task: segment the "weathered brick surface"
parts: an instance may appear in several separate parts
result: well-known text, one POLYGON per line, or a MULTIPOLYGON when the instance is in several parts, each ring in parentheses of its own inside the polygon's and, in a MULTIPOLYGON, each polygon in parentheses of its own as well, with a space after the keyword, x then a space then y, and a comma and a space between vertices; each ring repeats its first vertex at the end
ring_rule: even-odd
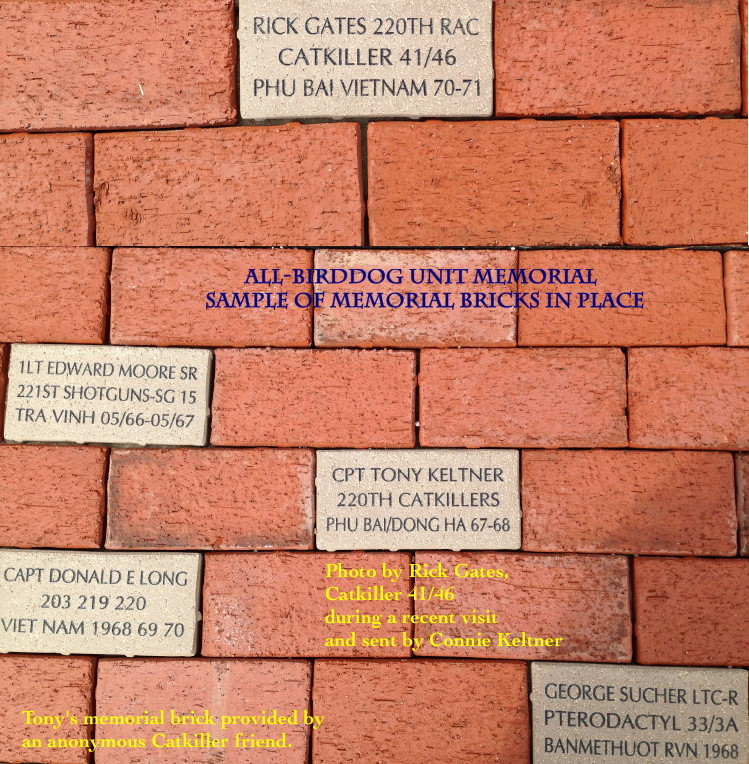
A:
POLYGON ((340 447, 409 447, 414 445, 415 355, 407 351, 307 350, 217 350, 215 356, 216 369, 212 413, 212 443, 216 445, 340 447))
POLYGON ((290 268, 312 268, 312 252, 303 250, 192 249, 171 248, 149 249, 118 248, 113 253, 112 280, 112 342, 122 344, 171 346, 308 346, 311 338, 312 309, 294 307, 293 296, 311 288, 287 283, 282 286, 245 284, 250 270, 255 269, 259 278, 261 269, 279 269, 282 276, 290 268), (274 309, 262 306, 278 303, 278 292, 288 292, 290 307, 274 309), (265 298, 256 295, 273 295, 265 298))
POLYGON ((635 554, 716 555, 736 555, 736 514, 733 459, 730 453, 707 453, 688 451, 655 452, 651 451, 559 450, 555 451, 523 451, 522 463, 523 550, 544 552, 590 552, 635 554))
POLYGON ((3 431, 4 417, 6 397, 7 377, 7 369, 9 354, 8 346, 0 344, 0 435, 3 431))
POLYGON ((327 587, 337 587, 329 593, 336 598, 348 592, 376 593, 375 586, 383 587, 382 566, 408 570, 410 556, 404 553, 370 553, 277 552, 273 553, 208 553, 205 558, 205 578, 203 596, 203 655, 222 657, 256 656, 261 657, 401 657, 410 655, 410 648, 402 645, 401 633, 411 634, 411 626, 401 624, 402 616, 411 613, 411 600, 405 596, 410 589, 410 579, 403 577, 396 583, 384 582, 384 590, 401 595, 390 601, 348 601, 326 598, 327 587), (381 627, 341 623, 328 624, 323 620, 333 609, 336 614, 379 613, 384 617, 381 627), (326 565, 337 563, 347 569, 373 569, 378 572, 375 578, 327 576, 326 565), (352 631, 357 633, 355 646, 324 646, 327 637, 351 638, 352 631), (365 646, 363 639, 395 637, 395 646, 365 646), (390 613, 396 616, 398 624, 389 626, 383 622, 390 613))
POLYGON ((635 630, 638 662, 646 664, 707 665, 749 665, 749 633, 746 628, 749 617, 749 559, 706 560, 700 559, 637 558, 634 562, 634 584, 635 630))
POLYGON ((370 242, 375 246, 596 245, 619 242, 619 127, 615 121, 559 121, 547 123, 526 120, 517 122, 475 122, 371 123, 368 128, 369 204, 370 242))
POLYGON ((749 252, 743 251, 732 251, 725 253, 725 283, 728 333, 728 344, 736 346, 749 346, 749 252))
POLYGON ((0 655, 0 756, 6 764, 32 763, 57 764, 84 764, 89 761, 88 753, 81 747, 47 748, 47 741, 52 739, 73 740, 86 736, 87 727, 66 724, 56 731, 49 726, 27 726, 21 711, 28 710, 41 715, 55 716, 69 713, 82 720, 84 716, 93 713, 93 698, 95 658, 82 657, 0 655), (21 749, 22 741, 30 737, 40 739, 45 747, 41 749, 21 749))
POLYGON ((749 556, 749 455, 745 454, 736 454, 736 472, 737 504, 739 527, 739 555, 749 556))
POLYGON ((55 135, 18 134, 0 135, 0 246, 84 246, 93 244, 94 221, 92 205, 93 141, 90 134, 55 135))
MULTIPOLYGON (((628 563, 626 557, 578 555, 537 555, 533 554, 416 552, 416 562, 433 569, 441 562, 447 572, 462 564, 462 573, 480 569, 504 571, 510 578, 460 577, 439 578, 439 585, 454 586, 455 600, 415 602, 416 614, 455 614, 455 623, 443 625, 416 624, 415 636, 426 640, 417 654, 447 657, 533 659, 627 662, 631 660, 631 623, 628 563), (511 647, 498 645, 497 633, 505 634, 507 640, 523 639, 523 632, 530 638, 563 638, 556 646, 515 645, 511 647), (463 637, 476 638, 479 632, 493 639, 491 647, 444 646, 445 638, 463 637), (459 615, 474 611, 481 615, 490 610, 498 616, 496 626, 464 624, 459 615), (438 631, 443 636, 429 638, 438 631)), ((437 579, 423 579, 430 583, 437 579)))
POLYGON ((378 764, 384 761, 395 761, 405 764, 444 761, 453 764, 475 764, 480 761, 496 761, 526 764, 530 761, 530 727, 526 667, 521 663, 494 661, 432 661, 410 660, 373 661, 340 661, 316 660, 313 694, 315 715, 325 714, 326 722, 313 736, 313 759, 316 764, 334 764, 355 759, 363 764, 378 764))
MULTIPOLYGON (((394 281, 402 277, 402 283, 320 286, 317 291, 331 290, 349 294, 352 302, 360 292, 380 292, 399 300, 397 293, 415 294, 418 307, 368 308, 332 307, 332 296, 326 302, 326 307, 315 310, 315 345, 320 346, 406 347, 515 346, 516 311, 510 295, 507 308, 477 307, 461 308, 461 294, 485 293, 493 290, 484 284, 474 284, 474 269, 511 269, 517 266, 517 252, 493 251, 327 250, 318 250, 315 254, 315 267, 319 269, 358 269, 390 272, 394 281), (445 269, 455 269, 450 275, 452 283, 438 283, 435 279, 446 278, 445 269), (441 307, 449 299, 455 308, 441 307), (443 272, 429 274, 430 269, 443 272)), ((516 287, 510 286, 502 290, 514 293, 516 287)))
POLYGON ((519 345, 575 346, 698 345, 724 344, 726 333, 721 254, 717 252, 674 250, 621 251, 603 250, 563 251, 522 251, 519 260, 521 269, 591 269, 598 284, 530 284, 522 286, 521 291, 541 291, 539 308, 520 307, 518 323, 519 345), (571 294, 571 308, 548 308, 546 293, 571 294), (642 307, 612 307, 616 302, 606 302, 606 292, 627 305, 636 305, 634 292, 643 292, 642 307), (600 309, 592 308, 594 304, 607 306, 600 309), (598 292, 596 299, 586 296, 598 292))
POLYGON ((623 230, 625 243, 633 245, 697 245, 739 243, 747 241, 747 126, 744 120, 708 118, 699 120, 624 120, 622 124, 623 230))
POLYGON ((749 447, 749 350, 741 348, 643 348, 630 351, 628 376, 630 441, 631 446, 650 448, 743 449, 749 447))
POLYGON ((165 724, 114 726, 98 725, 96 739, 139 738, 149 741, 146 749, 101 747, 96 754, 98 764, 136 764, 145 760, 159 764, 174 764, 178 762, 224 762, 228 764, 272 760, 288 764, 306 764, 310 726, 303 725, 303 711, 310 708, 311 662, 306 661, 200 660, 106 659, 99 662, 96 696, 97 714, 109 716, 156 714, 162 709, 166 709, 165 724), (242 724, 232 725, 225 721, 225 730, 221 729, 221 716, 258 716, 264 713, 270 714, 275 708, 280 716, 287 716, 296 709, 302 722, 295 725, 242 724), (185 732, 190 742, 202 731, 217 740, 226 739, 226 745, 213 748, 164 747, 165 740, 179 741, 185 732), (235 747, 236 732, 243 732, 242 739, 280 739, 285 732, 288 748, 261 749, 235 747), (199 716, 207 709, 218 724, 181 724, 173 722, 169 712, 172 708, 178 714, 199 716), (154 736, 163 736, 156 739, 160 746, 150 745, 154 736))
POLYGON ((3 0, 0 4, 0 35, 3 39, 5 55, 0 62, 0 130, 68 130, 212 124, 227 124, 235 119, 233 2, 224 0, 70 0, 63 3, 52 0, 3 0))
POLYGON ((108 449, 82 446, 15 445, 7 444, 0 447, 0 546, 29 548, 38 547, 69 548, 97 548, 101 545, 105 510, 105 478, 108 449))
POLYGON ((698 3, 643 4, 637 0, 583 0, 571 3, 566 0, 504 0, 495 4, 495 109, 497 115, 593 115, 738 113, 741 105, 740 66, 740 23, 738 9, 734 0, 710 0, 698 3))
POLYGON ((505 447, 624 446, 627 441, 625 410, 625 363, 623 353, 617 349, 527 349, 463 350, 422 350, 419 379, 420 397, 420 443, 424 446, 451 447, 505 447))
POLYGON ((107 249, 75 247, 40 247, 28 248, 15 247, 0 249, 0 340, 11 342, 43 343, 50 342, 81 344, 104 342, 108 304, 109 253, 107 249))
POLYGON ((100 245, 145 246, 356 246, 362 243, 363 209, 359 161, 359 125, 354 123, 302 125, 292 123, 283 126, 101 134, 96 136, 96 183, 97 241, 100 245))
POLYGON ((282 548, 303 549, 313 546, 313 453, 305 450, 239 449, 138 449, 113 451, 109 474, 107 548, 175 549, 190 548, 243 549, 282 548))

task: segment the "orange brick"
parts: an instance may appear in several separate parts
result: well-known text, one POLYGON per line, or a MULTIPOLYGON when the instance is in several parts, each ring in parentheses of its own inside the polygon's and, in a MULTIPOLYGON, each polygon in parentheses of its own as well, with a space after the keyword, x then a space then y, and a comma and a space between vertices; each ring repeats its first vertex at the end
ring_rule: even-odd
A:
MULTIPOLYGON (((519 307, 519 344, 557 346, 705 345, 725 343, 725 313, 721 256, 720 252, 674 250, 654 251, 577 250, 573 251, 529 251, 520 253, 520 267, 527 269, 592 269, 597 284, 559 284, 523 285, 521 291, 540 291, 540 308, 519 307), (599 292, 598 304, 604 304, 605 293, 616 295, 643 291, 643 308, 592 308, 593 298, 580 295, 599 292), (571 308, 548 308, 547 295, 551 291, 571 296, 571 308)), ((636 298, 632 294, 622 297, 626 305, 633 305, 636 298)))
POLYGON ((739 554, 745 556, 749 556, 749 454, 736 454, 736 469, 737 503, 739 527, 739 554))
POLYGON ((212 414, 212 443, 216 445, 340 447, 359 448, 409 447, 414 445, 415 354, 407 351, 325 350, 220 350, 216 350, 216 367, 212 414))
POLYGON ((0 339, 8 342, 85 344, 104 342, 108 302, 109 253, 107 249, 74 247, 36 247, 32 248, 0 248, 0 339))
POLYGON ((491 761, 521 764, 530 762, 530 727, 526 667, 521 663, 494 661, 432 661, 410 660, 370 661, 340 661, 316 660, 313 699, 315 715, 324 714, 326 721, 313 735, 313 759, 316 764, 338 764, 346 759, 364 764, 379 764, 385 761, 413 764, 448 761, 452 764, 474 764, 491 761))
POLYGON ((0 102, 0 130, 69 130, 164 126, 226 124, 235 119, 233 2, 226 0, 101 0, 90 2, 83 0, 3 0, 0 4, 0 31, 6 54, 0 65, 0 78, 4 84, 0 102))
MULTIPOLYGON (((312 309, 294 307, 294 296, 312 288, 290 284, 279 286, 245 284, 250 269, 281 269, 281 274, 292 268, 311 268, 312 252, 301 250, 195 249, 121 249, 114 250, 112 273, 112 342, 119 344, 174 346, 309 346, 311 337, 312 309), (274 294, 288 292, 290 308, 252 307, 255 293, 274 294), (235 305, 234 293, 249 293, 245 307, 208 307, 208 305, 235 305), (221 301, 221 292, 227 293, 225 301, 221 301)), ((272 297, 274 305, 279 297, 272 297)))
POLYGON ((368 204, 371 243, 375 246, 414 246, 595 245, 620 242, 619 219, 620 172, 619 165, 619 127, 615 121, 569 121, 541 122, 525 120, 514 121, 391 123, 370 123, 368 130, 369 195, 368 204))
POLYGON ((46 134, 42 135, 10 134, 0 136, 0 246, 12 245, 29 246, 85 246, 94 244, 94 224, 91 181, 93 170, 93 142, 90 134, 46 134))
POLYGON ((48 740, 75 740, 87 736, 88 727, 65 724, 57 730, 49 726, 30 726, 26 724, 22 710, 32 711, 41 716, 73 715, 82 721, 84 716, 93 714, 93 700, 95 659, 86 657, 0 655, 0 695, 3 700, 0 706, 0 756, 6 764, 43 762, 47 764, 84 764, 90 760, 86 749, 78 747, 46 748, 48 740), (39 749, 21 748, 23 740, 32 737, 41 740, 45 748, 40 754, 39 749))
POLYGON ((6 400, 5 396, 7 383, 7 367, 9 355, 9 351, 7 346, 0 344, 0 435, 3 431, 4 416, 6 400))
POLYGON ((629 403, 630 445, 648 448, 741 449, 749 447, 749 350, 728 348, 646 348, 629 351, 629 403))
POLYGON ((97 243, 104 245, 141 246, 358 246, 362 243, 363 209, 359 153, 359 126, 355 122, 214 129, 100 134, 96 136, 96 181, 97 243))
POLYGON ((749 633, 745 625, 749 622, 749 560, 729 559, 711 560, 703 559, 635 558, 634 563, 634 596, 637 661, 644 664, 707 665, 749 665, 749 633))
POLYGON ((83 446, 7 445, 0 446, 0 505, 4 509, 0 515, 0 546, 28 548, 39 547, 68 548, 97 548, 101 546, 105 508, 105 480, 107 461, 107 449, 83 446))
POLYGON ((440 584, 454 587, 455 599, 450 601, 415 602, 416 614, 454 614, 455 624, 439 625, 417 624, 414 636, 426 640, 417 654, 449 657, 535 659, 628 662, 631 658, 631 634, 628 575, 628 563, 626 557, 578 555, 546 555, 499 553, 466 553, 416 552, 416 563, 433 568, 441 562, 451 577, 439 579, 440 584), (507 640, 523 639, 523 632, 531 638, 563 638, 557 646, 500 646, 498 634, 505 634, 507 640), (479 632, 493 640, 491 647, 467 647, 445 646, 445 640, 453 637, 476 638, 479 632), (498 624, 489 626, 465 624, 459 616, 474 611, 482 615, 488 610, 497 614, 498 624), (456 577, 453 572, 459 564, 463 573, 472 570, 503 570, 509 579, 496 578, 456 577))
POLYGON ((623 221, 624 242, 634 245, 676 245, 745 243, 747 239, 747 127, 745 121, 708 118, 700 120, 624 120, 622 133, 623 221))
POLYGON ((742 30, 741 57, 742 87, 742 107, 741 114, 746 117, 747 113, 748 100, 747 95, 747 50, 748 46, 747 41, 747 0, 741 0, 740 4, 740 10, 742 30))
POLYGON ((736 346, 749 346, 749 252, 741 251, 734 251, 725 253, 725 278, 728 336, 728 344, 736 346))
MULTIPOLYGON (((315 252, 315 267, 319 269, 357 269, 370 270, 391 273, 394 283, 329 286, 321 286, 318 291, 330 290, 351 295, 348 299, 355 300, 357 293, 368 292, 392 295, 395 307, 352 309, 345 302, 343 307, 332 307, 333 296, 326 297, 326 307, 315 310, 315 344, 319 346, 404 347, 515 346, 516 311, 511 298, 507 308, 473 307, 462 309, 460 295, 488 291, 486 284, 474 284, 474 269, 516 268, 517 252, 506 251, 320 250, 315 252), (419 307, 399 307, 400 294, 416 294, 419 307), (440 278, 447 278, 446 269, 455 269, 450 273, 451 283, 438 283, 440 278), (455 307, 437 307, 449 299, 455 307), (439 300, 432 303, 425 300, 439 300)), ((504 291, 515 292, 515 287, 508 287, 504 291)))
POLYGON ((591 552, 628 554, 735 555, 737 526, 734 493, 733 459, 730 453, 583 450, 577 451, 523 451, 522 463, 523 550, 544 552, 591 552))
POLYGON ((420 397, 420 443, 424 446, 449 447, 562 447, 623 446, 627 441, 625 410, 626 401, 624 354, 618 349, 524 349, 468 350, 422 350, 419 379, 420 397))
POLYGON ((316 656, 347 657, 361 656, 384 657, 409 656, 410 648, 402 645, 401 633, 411 634, 411 626, 401 624, 402 616, 411 613, 411 600, 405 596, 410 589, 410 579, 404 575, 396 584, 387 583, 381 576, 382 565, 408 570, 410 556, 405 553, 383 553, 265 552, 261 553, 209 553, 205 555, 203 650, 202 655, 221 657, 312 657, 316 656), (328 624, 323 619, 334 610, 336 615, 354 615, 359 608, 364 612, 382 614, 382 627, 341 623, 328 624), (365 594, 383 591, 401 594, 398 600, 362 602, 327 599, 326 592, 329 587, 331 597, 339 598, 343 593, 360 591, 365 594), (347 569, 375 569, 376 578, 326 576, 326 565, 338 563, 347 569), (356 632, 356 644, 352 646, 324 646, 327 637, 351 638, 352 632, 356 632), (396 647, 365 646, 362 639, 396 637, 396 647), (398 624, 389 626, 383 622, 390 613, 396 616, 398 624))
POLYGON ((235 449, 133 449, 113 451, 109 474, 107 548, 180 549, 214 549, 311 548, 313 544, 313 453, 305 450, 235 449))
POLYGON ((497 115, 587 116, 592 115, 738 113, 741 103, 740 72, 740 20, 735 0, 709 0, 699 3, 645 5, 637 0, 583 0, 571 3, 566 0, 504 0, 495 4, 495 102, 497 115))
POLYGON ((283 764, 306 764, 310 727, 303 724, 304 709, 310 709, 311 662, 306 661, 202 660, 106 659, 99 662, 96 696, 97 716, 124 716, 157 715, 164 708, 166 723, 119 726, 98 725, 96 739, 145 739, 147 750, 101 747, 96 753, 97 764, 129 764, 140 760, 161 764, 219 761, 226 764, 237 764, 262 760, 264 751, 234 746, 237 733, 242 732, 242 739, 280 739, 285 732, 288 748, 274 749, 269 758, 283 764), (301 721, 292 725, 246 724, 228 725, 221 729, 221 716, 249 717, 274 711, 287 718, 295 709, 301 721), (227 743, 220 747, 176 751, 174 747, 164 747, 167 740, 180 742, 183 734, 193 742, 201 732, 216 740, 227 739, 227 743), (171 709, 178 715, 201 714, 207 710, 216 723, 195 725, 172 722, 171 709))

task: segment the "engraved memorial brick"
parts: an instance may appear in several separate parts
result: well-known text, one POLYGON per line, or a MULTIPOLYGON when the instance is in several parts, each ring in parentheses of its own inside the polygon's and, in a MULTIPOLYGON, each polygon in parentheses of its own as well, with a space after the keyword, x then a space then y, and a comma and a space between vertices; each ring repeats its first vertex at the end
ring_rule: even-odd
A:
POLYGON ((355 0, 326 0, 317 4, 299 0, 241 0, 238 35, 240 48, 240 108, 243 119, 386 117, 445 117, 490 116, 492 112, 493 69, 492 56, 492 0, 426 0, 405 6, 393 0, 378 0, 364 4, 355 0))
POLYGON ((521 544, 518 452, 514 450, 412 449, 408 450, 349 450, 319 451, 317 455, 317 547, 329 551, 347 549, 452 549, 519 549, 521 544))
POLYGON ((205 445, 207 436, 208 392, 211 351, 202 349, 98 346, 16 344, 11 346, 5 424, 5 439, 14 442, 48 442, 180 445, 205 445))
POLYGON ((192 553, 159 553, 81 552, 2 549, 0 553, 0 652, 165 656, 193 656, 196 651, 201 555, 192 553))

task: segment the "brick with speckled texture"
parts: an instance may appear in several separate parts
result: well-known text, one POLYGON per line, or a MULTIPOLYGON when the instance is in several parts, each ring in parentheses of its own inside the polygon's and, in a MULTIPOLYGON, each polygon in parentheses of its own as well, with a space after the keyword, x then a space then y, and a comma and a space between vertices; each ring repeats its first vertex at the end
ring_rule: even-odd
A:
POLYGON ((15 134, 0 135, 0 246, 85 246, 94 244, 94 221, 92 201, 93 141, 91 134, 15 134))
POLYGON ((541 292, 541 308, 520 307, 518 322, 519 344, 534 346, 580 346, 705 345, 725 343, 726 327, 721 253, 705 251, 630 251, 590 250, 521 252, 519 259, 521 269, 592 269, 596 284, 546 284, 526 286, 522 289, 541 292), (592 297, 580 308, 581 293, 598 293, 597 304, 604 304, 605 293, 623 294, 624 305, 634 305, 634 292, 642 292, 643 308, 619 307, 592 308, 592 297), (547 308, 548 292, 571 293, 571 308, 547 308))
POLYGON ((411 626, 401 624, 402 615, 411 613, 411 600, 405 596, 411 587, 409 578, 402 575, 397 583, 390 583, 381 576, 382 565, 408 571, 410 556, 404 553, 375 553, 277 552, 237 553, 206 553, 203 599, 203 655, 219 657, 388 657, 409 656, 410 648, 401 645, 401 632, 411 633, 411 626), (399 600, 381 601, 330 600, 324 595, 327 587, 338 587, 334 595, 355 590, 358 585, 364 593, 376 590, 367 587, 381 586, 386 591, 400 594, 399 600), (357 609, 364 613, 379 613, 384 617, 380 628, 354 624, 326 624, 323 619, 332 609, 338 614, 354 614, 357 609), (376 569, 375 578, 326 576, 326 565, 338 563, 347 569, 376 569), (357 646, 324 646, 327 637, 350 637, 352 632, 357 632, 357 646), (362 638, 392 637, 396 638, 396 646, 363 646, 362 638), (390 626, 383 622, 388 614, 395 615, 399 623, 390 626))
POLYGON ((445 657, 531 659, 630 662, 632 653, 630 600, 628 560, 622 556, 495 553, 466 553, 416 552, 415 562, 433 568, 440 562, 449 572, 461 563, 469 569, 503 570, 510 578, 466 577, 439 578, 439 584, 454 587, 455 599, 450 601, 415 602, 416 614, 455 614, 455 623, 444 625, 417 624, 415 636, 428 639, 417 654, 445 657), (493 639, 491 647, 450 647, 429 645, 429 634, 440 631, 446 637, 475 637, 479 631, 493 639), (523 631, 531 637, 560 637, 564 640, 557 646, 497 646, 497 633, 512 633, 508 639, 520 638, 523 631), (474 608, 481 615, 488 609, 497 614, 497 625, 464 624, 458 614, 471 613, 474 608))
POLYGON ((637 447, 741 450, 749 447, 749 348, 638 348, 629 352, 628 367, 630 444, 637 447))
POLYGON ((504 0, 495 4, 495 110, 497 115, 587 116, 592 115, 672 115, 737 113, 741 106, 740 61, 740 18, 735 0, 707 0, 700 2, 650 4, 634 0, 577 0, 504 0))
POLYGON ((422 350, 419 378, 420 400, 420 442, 423 446, 446 447, 564 447, 623 446, 627 444, 625 373, 625 357, 619 349, 550 349, 422 350))
POLYGON ((749 622, 749 559, 704 559, 634 558, 634 619, 638 662, 642 664, 740 666, 749 665, 749 632, 746 627, 749 622))
POLYGON ((325 714, 327 720, 313 736, 313 760, 315 764, 379 764, 385 761, 403 764, 423 764, 427 762, 449 762, 453 764, 474 764, 491 761, 521 764, 530 763, 530 730, 527 673, 525 664, 502 661, 433 661, 411 660, 372 661, 339 661, 321 660, 315 662, 313 701, 315 714, 325 714))
POLYGON ((212 411, 212 445, 340 447, 361 448, 409 447, 414 445, 415 354, 408 351, 378 350, 246 350, 220 349, 215 352, 216 369, 212 411))
POLYGON ((0 343, 0 442, 3 438, 3 434, 4 414, 6 406, 6 400, 5 396, 7 384, 7 376, 9 356, 9 347, 0 343))
POLYGON ((312 309, 294 307, 294 296, 310 288, 306 286, 287 283, 282 286, 245 284, 249 269, 280 269, 283 275, 291 268, 312 268, 312 254, 309 250, 193 249, 172 248, 146 249, 117 248, 113 254, 111 340, 118 344, 171 346, 308 346, 311 341, 312 309), (275 302, 278 292, 288 292, 288 309, 259 307, 208 307, 211 291, 215 304, 220 298, 219 292, 226 292, 231 303, 234 293, 249 293, 251 302, 255 293, 271 293, 275 302))
POLYGON ((736 555, 736 509, 734 497, 733 459, 731 454, 688 451, 557 450, 553 451, 526 450, 522 455, 523 550, 543 552, 586 552, 632 554, 717 555, 736 555))
POLYGON ((6 55, 0 62, 0 130, 68 130, 227 124, 236 119, 234 84, 235 48, 232 0, 66 0, 4 0, 0 4, 0 31, 6 55))
POLYGON ((106 246, 355 246, 362 244, 363 210, 359 152, 360 129, 357 123, 290 125, 97 134, 95 141, 96 157, 95 192, 97 243, 106 246))
POLYGON ((4 444, 0 449, 0 546, 28 548, 39 547, 64 548, 100 548, 103 531, 105 507, 105 479, 107 460, 107 448, 72 446, 20 445, 4 444))
POLYGON ((313 453, 307 450, 253 449, 138 449, 113 451, 109 471, 108 498, 107 547, 115 549, 305 549, 313 546, 313 453))
POLYGON ((747 125, 745 120, 707 118, 699 120, 623 120, 622 125, 622 173, 623 187, 622 220, 625 244, 665 246, 747 243, 747 125))
POLYGON ((736 496, 739 525, 739 554, 745 556, 749 556, 749 454, 737 454, 735 459, 736 481, 736 487, 737 491, 736 496))
POLYGON ((284 764, 306 764, 310 727, 303 724, 290 725, 236 724, 221 730, 221 716, 257 716, 277 710, 280 716, 288 716, 295 708, 302 719, 304 709, 310 709, 311 663, 307 661, 201 660, 106 659, 99 662, 96 696, 97 714, 105 716, 155 714, 165 708, 166 724, 160 725, 98 726, 96 739, 115 738, 140 738, 148 741, 147 750, 130 748, 100 748, 96 753, 97 764, 137 764, 147 761, 156 764, 206 764, 219 761, 229 764, 257 763, 270 760, 284 764), (149 744, 153 735, 160 734, 177 741, 184 732, 190 741, 200 732, 229 740, 225 747, 195 749, 155 747, 149 744), (289 747, 283 749, 235 748, 234 743, 237 732, 243 732, 242 738, 279 739, 285 731, 289 747), (217 724, 197 725, 170 723, 170 708, 178 714, 200 714, 207 709, 217 724))
POLYGON ((56 764, 84 764, 89 761, 89 754, 82 747, 46 748, 48 740, 76 740, 87 736, 88 727, 65 724, 56 731, 47 725, 30 728, 20 710, 32 710, 41 715, 53 716, 64 715, 68 712, 82 720, 85 715, 93 714, 94 677, 96 670, 96 659, 84 657, 0 655, 0 758, 7 764, 33 763, 56 764), (31 737, 41 739, 44 747, 42 754, 38 749, 21 749, 22 741, 31 737))
POLYGON ((620 242, 619 219, 620 192, 619 127, 615 121, 545 121, 523 120, 474 122, 372 123, 368 126, 369 206, 370 243, 374 246, 500 246, 507 245, 550 246, 614 244, 620 242))
POLYGON ((728 332, 728 344, 734 346, 749 346, 749 252, 743 251, 733 251, 725 253, 725 282, 728 332))
MULTIPOLYGON (((398 292, 434 295, 442 301, 449 292, 455 308, 424 307, 368 308, 361 309, 333 308, 329 296, 326 306, 315 310, 315 342, 316 346, 404 347, 515 346, 516 308, 462 308, 460 294, 486 292, 489 288, 484 284, 474 284, 474 270, 512 269, 516 267, 518 253, 509 251, 478 251, 340 250, 318 250, 315 254, 315 267, 319 269, 333 268, 393 271, 393 279, 403 278, 401 283, 342 285, 330 287, 322 286, 318 290, 331 289, 341 293, 377 292, 387 294, 398 292), (451 272, 452 283, 429 283, 428 269, 467 269, 464 273, 451 272), (423 283, 414 282, 411 275, 413 270, 418 280, 424 277, 423 283)), ((515 292, 515 286, 503 287, 503 291, 515 292)))
POLYGON ((0 340, 8 342, 92 344, 104 342, 108 307, 109 250, 100 248, 68 247, 0 248, 0 340))

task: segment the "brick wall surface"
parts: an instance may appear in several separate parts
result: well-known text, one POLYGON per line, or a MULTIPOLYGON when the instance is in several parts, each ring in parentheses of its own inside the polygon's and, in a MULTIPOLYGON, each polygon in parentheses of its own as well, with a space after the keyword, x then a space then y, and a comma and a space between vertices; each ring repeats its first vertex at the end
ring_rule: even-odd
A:
MULTIPOLYGON (((235 2, 221 0, 0 0, 0 549, 190 551, 201 556, 198 640, 194 658, 18 654, 0 655, 0 761, 4 764, 171 764, 269 761, 267 751, 104 750, 20 748, 28 733, 20 709, 50 714, 140 714, 160 708, 223 714, 296 709, 326 716, 321 727, 288 726, 290 748, 273 752, 273 761, 294 764, 479 764, 532 764, 529 661, 749 668, 749 244, 747 240, 747 10, 738 0, 642 3, 637 0, 493 0, 493 116, 462 119, 245 121, 238 117, 235 2), (315 473, 318 449, 520 448, 521 544, 519 550, 324 550, 318 545, 315 473), (3 428, 25 394, 6 377, 13 342, 211 349, 207 445, 169 449, 109 443, 14 443, 3 428), (367 632, 383 643, 325 646, 325 636, 347 638, 356 626, 323 621, 328 612, 368 612, 371 604, 327 601, 325 589, 376 583, 330 579, 326 564, 407 570, 391 588, 400 596, 375 608, 393 620, 367 632), (328 282, 275 284, 270 274, 313 269, 404 269, 404 281, 340 287, 350 307, 314 304, 335 289, 328 282), (478 629, 450 618, 470 611, 501 613, 504 632, 560 639, 560 644, 492 647, 434 646, 428 636, 469 637, 478 629), (591 270, 594 280, 557 284, 487 279, 446 284, 423 276, 430 269, 507 271, 591 270), (409 566, 504 569, 510 576, 451 579, 455 598, 424 602, 407 594, 424 583, 409 566), (431 307, 350 306, 370 289, 388 295, 416 292, 431 307), (440 304, 445 292, 462 292, 467 306, 440 304), (284 290, 299 305, 272 307, 284 290)), ((168 720, 160 726, 132 724, 127 735, 202 731, 168 720)), ((114 734, 104 723, 81 731, 100 741, 114 734)), ((34 730, 42 741, 73 736, 73 731, 34 730)), ((279 728, 260 724, 253 732, 275 736, 279 728)))

